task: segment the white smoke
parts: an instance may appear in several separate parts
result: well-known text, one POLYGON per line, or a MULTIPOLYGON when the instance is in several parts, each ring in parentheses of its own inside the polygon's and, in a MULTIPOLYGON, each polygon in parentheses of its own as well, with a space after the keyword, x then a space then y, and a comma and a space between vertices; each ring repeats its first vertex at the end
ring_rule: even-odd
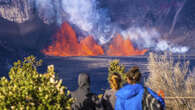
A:
POLYGON ((160 34, 153 28, 154 29, 149 29, 136 27, 132 27, 126 30, 121 32, 121 33, 124 38, 128 38, 132 41, 135 42, 139 49, 140 48, 150 48, 155 46, 156 40, 158 40, 160 38, 160 34))
POLYGON ((62 4, 63 8, 69 15, 70 16, 69 21, 78 26, 84 31, 90 32, 93 28, 94 27, 94 23, 98 23, 98 20, 100 16, 97 13, 96 8, 95 10, 96 6, 96 1, 94 0, 62 0, 62 4))
POLYGON ((39 15, 43 20, 44 22, 48 24, 54 22, 55 20, 55 18, 54 18, 56 14, 54 8, 54 3, 53 5, 52 0, 36 0, 35 5, 39 15))
MULTIPOLYGON (((36 9, 40 18, 42 18, 43 22, 47 24, 50 24, 55 22, 59 24, 59 25, 63 23, 66 20, 67 16, 66 12, 64 11, 63 10, 61 6, 62 6, 61 0, 36 0, 34 1, 35 7, 36 9)), ((34 3, 30 0, 29 0, 31 4, 34 3)))
POLYGON ((188 51, 189 49, 188 47, 180 46, 178 46, 174 44, 162 39, 160 33, 154 28, 136 27, 130 26, 130 28, 123 30, 118 26, 111 22, 110 18, 107 13, 106 9, 100 9, 98 6, 98 1, 96 0, 43 0, 36 0, 36 6, 38 10, 40 16, 45 19, 49 23, 54 22, 55 20, 60 24, 64 22, 65 21, 69 21, 69 23, 73 24, 80 28, 83 31, 89 35, 91 35, 97 40, 99 44, 104 44, 110 41, 116 32, 120 34, 125 38, 129 38, 135 43, 137 47, 141 49, 145 48, 149 49, 151 48, 157 51, 163 51, 167 50, 176 53, 183 53, 188 51))
POLYGON ((111 28, 111 24, 110 19, 107 15, 107 13, 105 9, 98 9, 97 4, 98 4, 97 0, 63 0, 62 2, 64 11, 70 16, 68 19, 71 23, 76 25, 81 29, 84 31, 88 32, 88 34, 92 35, 95 39, 99 41, 100 44, 103 44, 109 41, 110 39, 110 35, 111 37, 113 33, 113 29, 111 28))
POLYGON ((114 30, 111 25, 110 19, 107 15, 107 11, 104 9, 98 9, 97 4, 98 6, 98 4, 97 0, 54 0, 56 1, 50 0, 36 0, 35 5, 36 3, 36 7, 41 18, 44 19, 44 22, 49 24, 50 23, 56 22, 60 25, 65 21, 69 21, 69 23, 73 24, 80 28, 83 31, 89 35, 92 35, 100 44, 104 44, 108 42, 110 40, 114 30))
POLYGON ((172 52, 175 53, 184 53, 188 51, 189 49, 189 47, 183 46, 177 46, 172 43, 167 42, 169 41, 162 40, 161 41, 157 43, 157 45, 155 49, 158 51, 158 50, 165 51, 167 50, 172 52))
POLYGON ((175 53, 184 53, 188 51, 189 49, 188 47, 184 46, 178 46, 174 44, 169 42, 169 41, 164 40, 161 38, 161 34, 154 28, 147 28, 141 27, 143 28, 137 27, 132 27, 126 30, 121 32, 122 36, 127 39, 128 38, 136 44, 138 48, 152 48, 156 50, 157 51, 169 51, 175 53))

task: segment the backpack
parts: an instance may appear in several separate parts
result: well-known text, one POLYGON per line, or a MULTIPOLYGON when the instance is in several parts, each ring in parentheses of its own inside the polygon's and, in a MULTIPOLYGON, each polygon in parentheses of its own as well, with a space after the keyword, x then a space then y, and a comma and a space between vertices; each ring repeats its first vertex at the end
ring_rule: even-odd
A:
POLYGON ((165 106, 164 99, 156 94, 156 93, 151 90, 151 89, 144 87, 144 91, 142 103, 142 109, 145 110, 164 110, 165 106))

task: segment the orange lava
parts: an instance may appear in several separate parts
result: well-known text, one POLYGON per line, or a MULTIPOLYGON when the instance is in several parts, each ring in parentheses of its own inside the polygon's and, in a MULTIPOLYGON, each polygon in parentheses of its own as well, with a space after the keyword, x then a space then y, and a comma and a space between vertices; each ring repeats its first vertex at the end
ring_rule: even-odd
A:
POLYGON ((45 55, 54 56, 97 56, 101 55, 110 56, 127 56, 144 55, 144 53, 148 51, 146 50, 148 49, 140 50, 134 48, 132 43, 129 39, 125 40, 124 38, 119 35, 114 38, 110 43, 109 47, 106 51, 105 49, 105 55, 104 52, 103 48, 99 45, 96 42, 91 36, 86 37, 79 42, 78 40, 75 32, 69 24, 65 22, 66 23, 63 23, 60 29, 55 35, 54 37, 55 39, 50 46, 42 51, 45 55))
POLYGON ((85 38, 79 42, 78 41, 77 37, 75 32, 69 24, 65 22, 65 23, 62 24, 61 28, 54 37, 55 37, 55 39, 52 44, 48 48, 43 50, 43 52, 45 55, 54 56, 94 56, 103 55, 104 53, 104 52, 101 46, 98 45, 92 37, 89 37, 91 36, 85 38))
POLYGON ((131 56, 140 55, 144 55, 145 53, 146 51, 147 53, 147 49, 141 50, 136 49, 134 48, 132 43, 129 39, 125 40, 119 35, 118 36, 114 38, 109 46, 109 48, 106 52, 107 55, 110 56, 131 56))

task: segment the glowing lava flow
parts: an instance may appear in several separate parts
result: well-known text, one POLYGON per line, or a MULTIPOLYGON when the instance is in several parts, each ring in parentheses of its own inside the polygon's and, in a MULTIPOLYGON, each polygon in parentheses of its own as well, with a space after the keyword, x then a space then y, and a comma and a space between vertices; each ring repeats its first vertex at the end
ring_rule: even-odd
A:
POLYGON ((112 56, 127 56, 144 55, 145 51, 146 52, 148 51, 146 49, 142 50, 135 49, 133 46, 133 45, 129 39, 125 40, 119 35, 113 39, 110 43, 109 48, 105 51, 106 53, 104 54, 104 51, 102 47, 96 43, 96 41, 90 36, 86 37, 79 42, 78 40, 75 32, 69 24, 65 22, 66 23, 63 23, 60 29, 56 34, 54 37, 56 38, 48 48, 43 50, 43 52, 45 55, 54 56, 97 56, 101 55, 112 56))
POLYGON ((140 55, 144 55, 147 51, 146 49, 142 50, 139 50, 134 48, 132 43, 129 39, 125 40, 119 35, 118 36, 114 38, 109 46, 109 48, 106 53, 107 53, 108 56, 131 56, 140 55))
POLYGON ((63 23, 65 24, 62 24, 61 28, 57 33, 55 36, 55 39, 53 43, 48 48, 43 50, 43 53, 50 56, 94 56, 103 55, 104 53, 104 52, 101 46, 99 46, 91 36, 87 37, 79 42, 78 41, 75 31, 72 28, 68 23, 63 23))

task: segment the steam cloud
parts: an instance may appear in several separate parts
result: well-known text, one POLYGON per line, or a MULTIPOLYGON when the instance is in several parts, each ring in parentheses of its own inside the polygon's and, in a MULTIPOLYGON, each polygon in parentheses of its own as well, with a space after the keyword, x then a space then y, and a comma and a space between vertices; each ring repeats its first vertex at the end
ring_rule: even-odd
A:
POLYGON ((152 48, 156 50, 157 51, 166 51, 164 50, 170 51, 174 53, 184 53, 188 51, 189 49, 188 47, 184 46, 178 46, 172 43, 162 39, 161 37, 162 35, 154 28, 146 28, 142 27, 144 28, 136 27, 132 27, 126 30, 127 31, 122 31, 121 34, 127 39, 128 37, 131 41, 135 42, 139 49, 140 48, 152 48))
POLYGON ((110 19, 107 15, 107 13, 105 9, 98 9, 98 5, 97 7, 98 2, 95 0, 82 0, 84 1, 78 0, 63 0, 62 2, 63 6, 63 10, 69 14, 69 18, 68 19, 71 23, 76 25, 81 29, 84 31, 89 32, 87 33, 94 36, 96 40, 98 40, 100 44, 103 44, 110 40, 106 38, 108 37, 109 35, 110 37, 113 32, 113 28, 111 28, 111 23, 110 19))
POLYGON ((96 5, 96 1, 92 0, 87 0, 83 1, 77 0, 63 0, 62 3, 63 5, 63 9, 68 13, 70 17, 69 16, 69 21, 77 25, 84 31, 91 32, 93 28, 95 23, 98 23, 98 21, 100 18, 99 13, 98 15, 97 10, 95 10, 96 5))
POLYGON ((137 26, 131 24, 128 29, 123 29, 119 26, 111 21, 111 19, 106 9, 99 8, 98 6, 99 2, 96 0, 54 0, 56 1, 50 0, 35 0, 36 7, 38 10, 39 14, 45 21, 47 23, 57 22, 59 24, 63 23, 65 21, 69 21, 70 23, 75 25, 80 28, 83 32, 93 36, 100 44, 104 44, 110 41, 115 34, 118 33, 122 34, 123 38, 128 38, 134 42, 138 48, 151 48, 157 51, 162 51, 167 50, 176 53, 183 53, 187 52, 190 48, 183 46, 178 46, 161 38, 162 35, 159 33, 157 29, 151 27, 137 26))

